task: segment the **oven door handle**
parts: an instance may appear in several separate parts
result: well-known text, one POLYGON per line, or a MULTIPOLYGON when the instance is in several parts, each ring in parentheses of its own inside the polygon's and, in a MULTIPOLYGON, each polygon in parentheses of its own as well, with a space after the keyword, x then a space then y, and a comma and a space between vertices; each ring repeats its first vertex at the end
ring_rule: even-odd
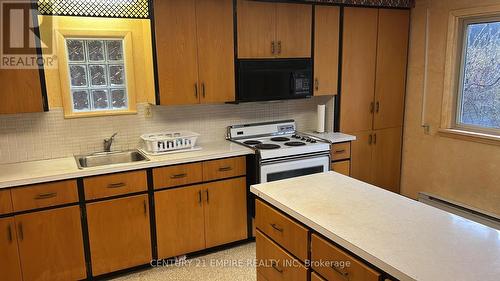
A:
POLYGON ((265 166, 280 163, 293 162, 291 161, 304 160, 317 158, 324 157, 328 157, 330 163, 330 154, 328 151, 327 153, 321 152, 322 153, 311 154, 304 156, 297 156, 283 157, 278 159, 270 160, 261 160, 260 164, 261 166, 265 166))

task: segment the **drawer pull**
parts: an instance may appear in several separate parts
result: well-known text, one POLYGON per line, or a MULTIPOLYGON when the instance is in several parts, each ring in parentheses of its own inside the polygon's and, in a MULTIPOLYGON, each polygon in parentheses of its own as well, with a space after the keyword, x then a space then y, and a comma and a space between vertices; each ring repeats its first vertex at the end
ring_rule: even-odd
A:
POLYGON ((18 227, 19 229, 19 237, 22 242, 24 240, 24 236, 22 223, 20 223, 18 227))
POLYGON ((143 202, 143 207, 144 215, 147 216, 147 203, 145 199, 143 202))
POLYGON ((108 186, 106 187, 111 188, 119 188, 124 187, 127 185, 123 182, 118 182, 120 183, 112 183, 108 184, 108 186))
POLYGON ((334 153, 343 153, 347 151, 344 149, 340 149, 342 150, 335 150, 334 153))
POLYGON ((12 243, 13 241, 13 237, 11 225, 9 223, 8 228, 8 239, 9 243, 12 243))
POLYGON ((209 202, 209 193, 208 189, 206 190, 205 190, 207 201, 208 204, 209 202))
POLYGON ((277 262, 273 261, 271 267, 272 265, 273 270, 274 269, 281 274, 283 273, 283 269, 281 269, 277 266, 277 262))
POLYGON ((200 205, 201 207, 202 203, 202 192, 200 189, 198 192, 198 202, 200 205))
POLYGON ((220 173, 221 172, 230 171, 232 170, 232 167, 228 166, 227 167, 223 167, 219 168, 220 173))
POLYGON ((344 278, 344 279, 349 280, 349 274, 348 272, 344 272, 342 271, 336 267, 335 266, 331 266, 333 270, 344 278))
POLYGON ((271 225, 272 228, 280 232, 283 232, 284 229, 273 223, 271 225))
POLYGON ((37 200, 53 198, 57 196, 57 193, 55 192, 51 192, 53 193, 43 193, 36 195, 34 199, 37 200))
POLYGON ((170 178, 172 179, 176 179, 185 178, 187 175, 187 173, 181 173, 183 174, 179 174, 171 175, 170 178))

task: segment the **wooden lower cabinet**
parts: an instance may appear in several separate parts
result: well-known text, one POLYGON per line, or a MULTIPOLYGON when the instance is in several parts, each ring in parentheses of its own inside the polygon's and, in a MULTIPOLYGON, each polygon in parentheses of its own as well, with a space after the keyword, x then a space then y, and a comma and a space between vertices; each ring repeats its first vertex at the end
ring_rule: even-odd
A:
POLYGON ((246 195, 246 177, 214 182, 203 185, 206 196, 204 203, 205 227, 205 237, 206 247, 208 248, 236 241, 242 240, 248 237, 247 222, 246 195))
POLYGON ((341 161, 332 163, 331 166, 331 170, 347 176, 350 176, 350 161, 348 160, 344 161, 341 161))
POLYGON ((326 281, 325 279, 320 276, 320 275, 315 272, 311 272, 311 279, 309 280, 314 281, 326 281))
POLYGON ((148 195, 139 195, 137 196, 129 197, 87 204, 87 215, 90 247, 93 275, 96 276, 149 263, 152 258, 150 227, 150 221, 148 199, 148 195))
POLYGON ((352 142, 351 149, 351 176, 359 180, 370 183, 372 180, 372 140, 372 131, 362 131, 364 132, 350 133, 356 136, 356 140, 352 142))
POLYGON ((5 218, 0 220, 0 275, 2 280, 7 281, 21 281, 22 279, 20 260, 18 249, 17 236, 15 225, 14 218, 5 218))
POLYGON ((204 215, 202 197, 202 185, 194 185, 194 186, 172 189, 161 191, 155 193, 155 209, 158 252, 159 258, 168 258, 183 254, 200 250, 205 248, 204 225, 204 215))
POLYGON ((62 280, 80 280, 86 278, 86 269, 85 264, 81 222, 80 208, 77 206, 63 208, 15 216, 18 243, 19 245, 19 254, 21 261, 23 280, 28 281, 34 280, 39 281, 45 280, 49 281, 62 280))

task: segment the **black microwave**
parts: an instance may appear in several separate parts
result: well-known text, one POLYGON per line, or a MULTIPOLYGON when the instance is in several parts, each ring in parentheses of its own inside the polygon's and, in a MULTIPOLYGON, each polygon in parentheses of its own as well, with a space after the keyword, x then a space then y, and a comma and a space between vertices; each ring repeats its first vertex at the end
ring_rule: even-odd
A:
POLYGON ((240 60, 238 63, 238 89, 237 102, 263 101, 291 99, 307 98, 312 96, 312 63, 311 59, 276 59, 272 60, 240 60))

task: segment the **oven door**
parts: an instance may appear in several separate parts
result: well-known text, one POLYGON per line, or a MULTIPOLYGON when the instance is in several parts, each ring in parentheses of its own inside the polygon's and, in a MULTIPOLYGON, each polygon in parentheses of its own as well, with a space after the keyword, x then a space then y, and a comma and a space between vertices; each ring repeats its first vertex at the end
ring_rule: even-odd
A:
POLYGON ((260 165, 260 183, 268 182, 301 176, 329 171, 329 167, 330 159, 328 155, 305 157, 264 163, 260 165))

